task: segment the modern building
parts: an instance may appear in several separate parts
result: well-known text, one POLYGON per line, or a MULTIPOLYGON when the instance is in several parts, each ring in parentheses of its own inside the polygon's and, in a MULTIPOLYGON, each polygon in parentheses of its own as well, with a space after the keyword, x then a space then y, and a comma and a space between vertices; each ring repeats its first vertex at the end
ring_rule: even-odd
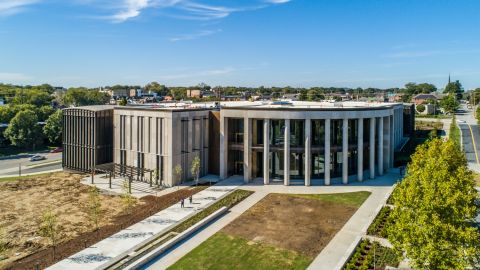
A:
MULTIPOLYGON (((155 171, 156 182, 166 186, 172 186, 193 178, 190 168, 194 158, 198 156, 201 160, 200 175, 215 174, 222 179, 235 175, 242 175, 246 183, 258 179, 267 184, 278 182, 282 184, 327 185, 338 182, 347 184, 352 181, 361 181, 381 175, 393 166, 394 152, 401 145, 404 138, 404 104, 398 103, 337 102, 311 102, 289 101, 278 102, 264 101, 253 102, 245 101, 204 104, 172 104, 105 107, 101 106, 89 106, 65 110, 64 167, 72 170, 87 171, 95 170, 95 166, 110 162, 121 168, 133 168, 142 175, 144 171, 155 171), (99 119, 104 115, 111 118, 109 127, 98 128, 99 119), (111 152, 111 156, 97 154, 100 149, 111 152), (182 168, 180 175, 176 168, 182 168), (105 137, 104 142, 98 137, 105 137)), ((410 113, 411 106, 405 111, 410 113)))
POLYGON ((167 186, 172 186, 193 178, 190 168, 193 160, 197 155, 201 160, 200 171, 200 176, 208 174, 209 146, 209 117, 211 108, 162 107, 144 106, 121 106, 114 109, 114 157, 113 162, 122 166, 134 167, 141 170, 146 169, 155 170, 155 181, 167 186), (183 170, 179 176, 175 169, 179 165, 183 170))
POLYGON ((318 183, 329 185, 333 179, 341 179, 344 184, 354 180, 362 181, 367 178, 373 178, 378 175, 383 175, 393 164, 395 148, 400 146, 403 136, 403 105, 392 103, 372 103, 350 102, 337 103, 323 102, 289 102, 255 103, 244 102, 227 104, 221 108, 220 137, 220 178, 226 178, 233 175, 243 175, 245 183, 257 178, 263 178, 264 184, 279 182, 289 185, 293 182, 311 185, 314 180, 318 183))
POLYGON ((63 168, 74 171, 86 172, 90 172, 98 165, 112 162, 113 158, 113 118, 114 106, 110 105, 99 105, 97 106, 86 106, 63 109, 63 147, 62 164, 63 168))

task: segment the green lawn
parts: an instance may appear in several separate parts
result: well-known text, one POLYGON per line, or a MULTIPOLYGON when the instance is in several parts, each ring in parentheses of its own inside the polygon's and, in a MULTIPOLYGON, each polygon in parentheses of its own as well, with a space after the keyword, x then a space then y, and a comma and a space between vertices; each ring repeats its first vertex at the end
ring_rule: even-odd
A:
POLYGON ((371 193, 367 191, 361 191, 359 192, 342 193, 332 194, 290 194, 293 196, 303 198, 312 199, 330 202, 341 204, 347 206, 360 207, 363 203, 370 195, 371 193))
POLYGON ((217 233, 204 242, 169 268, 171 270, 187 269, 204 270, 209 269, 222 270, 245 269, 252 270, 257 269, 261 270, 278 269, 306 269, 313 259, 292 251, 284 250, 258 243, 250 242, 242 238, 229 236, 223 233, 217 233))

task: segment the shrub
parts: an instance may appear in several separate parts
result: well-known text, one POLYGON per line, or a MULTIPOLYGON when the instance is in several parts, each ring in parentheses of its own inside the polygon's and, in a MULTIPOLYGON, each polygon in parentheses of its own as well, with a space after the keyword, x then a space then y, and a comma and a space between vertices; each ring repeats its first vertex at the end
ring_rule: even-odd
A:
POLYGON ((417 112, 422 113, 424 112, 426 108, 425 109, 425 105, 421 104, 417 105, 416 108, 417 112))

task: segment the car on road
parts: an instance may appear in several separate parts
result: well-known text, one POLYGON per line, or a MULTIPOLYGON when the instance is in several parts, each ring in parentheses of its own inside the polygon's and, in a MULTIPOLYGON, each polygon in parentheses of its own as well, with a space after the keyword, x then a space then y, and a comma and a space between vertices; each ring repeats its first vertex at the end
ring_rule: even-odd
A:
POLYGON ((466 121, 462 120, 457 120, 457 123, 466 123, 466 121))
POLYGON ((58 147, 50 151, 50 153, 58 153, 63 152, 63 148, 62 147, 58 147))
POLYGON ((30 160, 31 161, 36 161, 45 160, 46 158, 45 156, 41 155, 35 155, 31 157, 30 160))

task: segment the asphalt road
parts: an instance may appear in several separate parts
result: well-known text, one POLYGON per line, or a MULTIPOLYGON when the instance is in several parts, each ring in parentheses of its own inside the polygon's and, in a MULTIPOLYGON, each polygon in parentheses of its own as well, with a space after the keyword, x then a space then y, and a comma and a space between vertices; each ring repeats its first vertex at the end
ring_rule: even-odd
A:
POLYGON ((62 168, 61 163, 62 153, 43 153, 40 155, 46 155, 47 159, 33 162, 29 160, 29 157, 20 158, 14 157, 8 159, 0 160, 0 175, 18 175, 19 171, 19 166, 21 166, 22 174, 42 172, 43 171, 48 171, 62 168), (44 163, 49 163, 43 166, 40 165, 44 163))
POLYGON ((473 110, 469 110, 464 104, 456 114, 456 119, 457 117, 459 127, 462 132, 462 143, 468 162, 472 164, 479 165, 480 163, 480 129, 475 118, 474 119, 473 110))

